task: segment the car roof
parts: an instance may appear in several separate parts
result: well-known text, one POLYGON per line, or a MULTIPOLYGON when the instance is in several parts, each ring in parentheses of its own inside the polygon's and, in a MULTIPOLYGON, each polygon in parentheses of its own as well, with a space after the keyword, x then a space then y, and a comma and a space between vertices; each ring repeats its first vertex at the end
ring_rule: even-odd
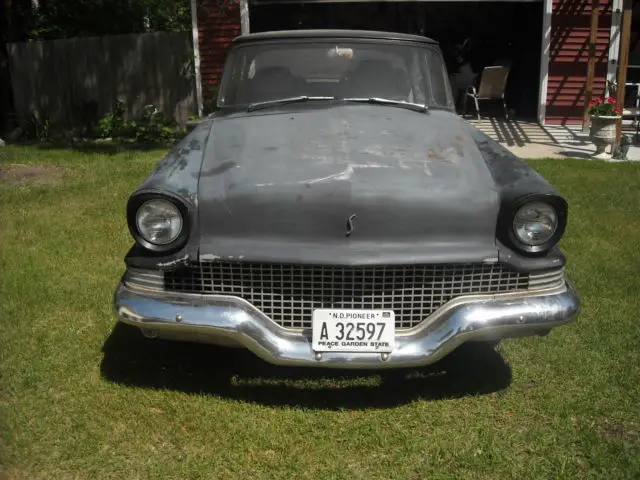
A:
POLYGON ((318 29, 311 29, 309 30, 288 30, 253 33, 236 37, 232 43, 236 44, 248 42, 273 40, 308 39, 329 39, 333 38, 348 39, 368 39, 390 41, 394 41, 415 42, 436 45, 439 43, 430 38, 421 36, 394 32, 359 30, 318 29))

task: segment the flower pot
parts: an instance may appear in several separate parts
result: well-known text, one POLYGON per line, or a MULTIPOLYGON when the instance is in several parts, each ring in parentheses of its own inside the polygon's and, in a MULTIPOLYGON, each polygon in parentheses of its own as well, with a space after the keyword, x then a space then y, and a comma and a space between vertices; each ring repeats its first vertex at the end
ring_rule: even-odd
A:
POLYGON ((596 151, 593 156, 598 156, 603 154, 607 146, 611 145, 615 142, 616 130, 616 121, 622 117, 618 116, 595 116, 591 115, 591 125, 589 134, 589 138, 596 147, 596 151))

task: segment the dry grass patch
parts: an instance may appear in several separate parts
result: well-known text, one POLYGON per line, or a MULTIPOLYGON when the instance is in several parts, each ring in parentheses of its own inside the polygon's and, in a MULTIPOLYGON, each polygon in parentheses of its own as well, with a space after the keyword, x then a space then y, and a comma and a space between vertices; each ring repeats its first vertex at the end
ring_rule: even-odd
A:
POLYGON ((9 164, 0 165, 0 182, 2 182, 19 185, 25 184, 46 185, 56 185, 61 182, 64 173, 62 168, 53 165, 23 164, 13 163, 9 164))

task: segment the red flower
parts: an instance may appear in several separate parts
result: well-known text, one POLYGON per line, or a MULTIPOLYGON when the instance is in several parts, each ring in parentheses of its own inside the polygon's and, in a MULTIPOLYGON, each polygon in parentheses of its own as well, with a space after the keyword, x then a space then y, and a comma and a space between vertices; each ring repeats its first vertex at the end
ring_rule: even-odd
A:
POLYGON ((619 108, 615 108, 614 111, 615 114, 618 115, 621 113, 621 109, 619 108))
POLYGON ((595 102, 599 104, 602 103, 603 103, 603 99, 600 97, 596 97, 595 102))
POLYGON ((588 105, 590 106, 588 107, 592 107, 596 105, 596 102, 594 101, 590 101, 588 105))
POLYGON ((616 102, 616 99, 610 96, 606 100, 607 103, 612 104, 616 102))

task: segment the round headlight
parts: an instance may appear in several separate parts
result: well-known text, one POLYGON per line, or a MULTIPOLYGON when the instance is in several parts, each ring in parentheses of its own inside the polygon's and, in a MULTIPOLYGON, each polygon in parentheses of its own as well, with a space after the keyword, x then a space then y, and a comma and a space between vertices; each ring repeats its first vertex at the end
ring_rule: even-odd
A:
POLYGON ((551 205, 541 202, 530 202, 519 208, 514 217, 513 224, 513 230, 516 237, 520 242, 530 246, 536 246, 544 244, 552 238, 558 227, 558 216, 556 210, 551 205))
POLYGON ((143 239, 152 244, 161 246, 166 245, 176 240, 182 231, 183 225, 183 219, 179 209, 175 204, 167 200, 159 199, 152 199, 143 203, 136 212, 136 226, 139 233, 143 239))

